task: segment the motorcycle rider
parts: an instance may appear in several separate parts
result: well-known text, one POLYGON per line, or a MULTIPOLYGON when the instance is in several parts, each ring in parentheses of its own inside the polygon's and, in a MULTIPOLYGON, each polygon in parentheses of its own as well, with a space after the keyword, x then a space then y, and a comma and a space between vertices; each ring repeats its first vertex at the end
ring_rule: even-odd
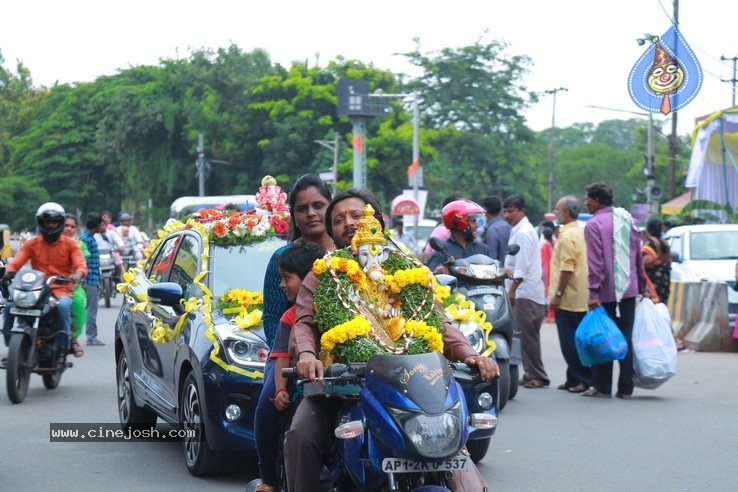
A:
POLYGON ((435 273, 448 274, 448 269, 443 263, 450 257, 459 259, 466 258, 475 254, 483 254, 489 256, 489 249, 485 243, 476 238, 476 231, 478 227, 476 215, 484 213, 484 208, 474 202, 464 199, 449 202, 442 210, 442 222, 451 231, 451 235, 444 243, 445 252, 434 251, 425 263, 428 268, 435 273))
POLYGON ((131 251, 136 262, 142 259, 142 254, 141 247, 144 243, 143 237, 139 229, 135 226, 131 225, 132 218, 130 214, 123 212, 119 218, 120 224, 116 229, 118 234, 121 238, 125 246, 126 250, 131 251))
MULTIPOLYGON (((65 211, 58 203, 48 202, 41 205, 36 212, 36 220, 40 234, 26 241, 21 247, 11 263, 6 266, 6 272, 2 279, 3 283, 10 283, 18 271, 30 260, 33 269, 41 271, 48 276, 70 276, 74 283, 52 283, 51 288, 58 301, 57 312, 60 333, 56 343, 63 348, 58 354, 57 367, 64 365, 69 346, 70 340, 72 293, 76 286, 87 274, 87 265, 81 250, 76 240, 62 234, 65 221, 65 211)), ((3 332, 6 346, 8 346, 14 317, 9 314, 12 300, 6 304, 3 332)))
POLYGON ((98 246, 98 250, 111 250, 115 261, 115 265, 114 280, 119 281, 122 277, 122 260, 121 255, 125 250, 125 246, 116 228, 112 223, 112 213, 105 211, 101 214, 103 221, 104 227, 102 227, 99 233, 93 234, 98 246))
MULTIPOLYGON (((319 490, 322 459, 332 445, 334 419, 340 403, 339 399, 323 398, 303 398, 296 410, 290 430, 285 433, 284 455, 288 487, 291 492, 312 492, 319 490)), ((318 280, 311 271, 305 278, 296 299, 296 316, 290 340, 290 353, 297 358, 297 370, 300 378, 307 378, 314 383, 318 381, 324 384, 322 362, 317 358, 319 351, 319 340, 318 329, 314 321, 315 309, 314 295, 318 280)), ((381 208, 375 196, 367 190, 349 189, 335 196, 326 210, 326 229, 338 248, 349 247, 357 229, 364 205, 370 204, 374 209, 376 218, 383 229, 384 224, 381 208)), ((494 360, 477 354, 460 331, 454 328, 444 317, 443 329, 444 355, 451 360, 463 360, 468 366, 478 366, 482 380, 489 380, 499 376, 499 369, 494 360)))

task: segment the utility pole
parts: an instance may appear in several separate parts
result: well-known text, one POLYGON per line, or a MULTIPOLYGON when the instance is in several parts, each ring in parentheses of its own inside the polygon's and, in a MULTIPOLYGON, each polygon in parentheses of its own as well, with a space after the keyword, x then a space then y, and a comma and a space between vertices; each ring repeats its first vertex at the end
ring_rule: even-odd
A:
POLYGON ((320 140, 315 140, 314 142, 332 151, 333 151, 333 162, 331 174, 332 176, 332 192, 335 196, 337 189, 337 167, 338 163, 339 143, 339 133, 334 131, 334 141, 320 140))
POLYGON ((553 203, 553 190, 554 176, 555 154, 555 147, 554 138, 555 124, 556 102, 556 94, 560 91, 568 91, 568 89, 563 87, 544 91, 547 94, 553 94, 553 103, 552 120, 550 134, 550 155, 548 181, 548 189, 547 212, 552 211, 553 203))
POLYGON ((200 132, 199 137, 197 151, 197 159, 195 165, 196 165, 199 187, 199 196, 205 196, 205 185, 206 163, 204 156, 204 135, 200 132))
MULTIPOLYGON (((677 111, 672 111, 672 124, 671 133, 669 137, 669 199, 674 198, 676 194, 676 159, 678 150, 677 145, 678 141, 677 136, 677 111)), ((673 0, 673 23, 677 26, 679 22, 678 17, 679 4, 679 0, 673 0)))
POLYGON ((732 106, 736 106, 736 83, 738 83, 738 79, 736 77, 736 72, 737 68, 736 64, 738 63, 738 55, 731 58, 726 57, 721 55, 720 59, 723 61, 732 60, 733 64, 733 75, 732 79, 721 79, 722 82, 728 82, 732 83, 732 106))

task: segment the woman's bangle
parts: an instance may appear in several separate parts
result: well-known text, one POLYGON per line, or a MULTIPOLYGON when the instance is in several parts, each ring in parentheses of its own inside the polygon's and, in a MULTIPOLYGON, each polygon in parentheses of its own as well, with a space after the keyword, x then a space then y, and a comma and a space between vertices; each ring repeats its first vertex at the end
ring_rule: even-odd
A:
POLYGON ((275 392, 274 397, 270 397, 269 400, 271 402, 275 402, 276 400, 277 395, 282 392, 283 392, 287 393, 287 389, 284 387, 279 387, 275 392))

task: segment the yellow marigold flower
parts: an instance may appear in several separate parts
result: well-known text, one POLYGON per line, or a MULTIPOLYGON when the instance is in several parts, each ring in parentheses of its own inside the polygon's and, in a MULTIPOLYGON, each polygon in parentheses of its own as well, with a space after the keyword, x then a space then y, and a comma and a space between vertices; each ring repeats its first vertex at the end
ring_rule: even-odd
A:
POLYGON ((320 258, 316 260, 315 260, 313 264, 312 269, 313 272, 316 277, 326 272, 327 270, 326 261, 324 258, 320 258))
POLYGON ((321 337, 321 348, 326 351, 330 352, 334 349, 336 345, 346 342, 357 337, 367 335, 371 330, 371 325, 367 320, 358 316, 347 322, 338 325, 324 333, 321 337))
POLYGON ((427 340, 431 351, 436 351, 443 352, 443 342, 441 334, 434 328, 422 321, 411 320, 407 322, 405 329, 407 333, 412 333, 414 337, 422 336, 427 340))

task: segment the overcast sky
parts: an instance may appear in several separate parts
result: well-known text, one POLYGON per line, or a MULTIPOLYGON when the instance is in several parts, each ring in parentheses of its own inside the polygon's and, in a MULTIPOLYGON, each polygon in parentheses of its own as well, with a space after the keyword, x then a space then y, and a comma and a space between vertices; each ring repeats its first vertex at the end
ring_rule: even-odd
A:
MULTIPOLYGON (((106 0, 35 0, 6 2, 0 9, 0 48, 7 68, 14 72, 17 59, 30 69, 35 85, 82 82, 132 66, 157 64, 161 58, 186 58, 190 49, 228 47, 232 42, 244 51, 263 47, 274 61, 288 66, 295 59, 323 65, 340 55, 399 73, 413 70, 398 53, 413 51, 413 37, 420 38, 422 52, 431 52, 446 47, 456 48, 473 44, 478 39, 507 41, 510 55, 528 55, 535 63, 523 81, 534 92, 564 87, 569 90, 557 94, 555 122, 557 127, 583 122, 639 116, 588 107, 593 105, 623 111, 642 112, 629 98, 626 84, 629 72, 646 47, 639 47, 635 39, 646 33, 662 35, 674 21, 672 0, 620 0, 613 2, 590 0, 458 0, 451 2, 402 0, 353 2, 326 0, 211 0, 199 2, 188 0, 106 0)), ((701 91, 694 101, 679 111, 679 134, 686 134, 692 131, 696 117, 731 106, 733 85, 720 80, 734 78, 733 57, 738 56, 738 0, 680 0, 678 27, 702 64, 705 80, 701 91)), ((553 107, 551 95, 525 114, 534 131, 551 126, 553 107)), ((664 121, 668 132, 671 118, 656 114, 655 121, 664 121)))

